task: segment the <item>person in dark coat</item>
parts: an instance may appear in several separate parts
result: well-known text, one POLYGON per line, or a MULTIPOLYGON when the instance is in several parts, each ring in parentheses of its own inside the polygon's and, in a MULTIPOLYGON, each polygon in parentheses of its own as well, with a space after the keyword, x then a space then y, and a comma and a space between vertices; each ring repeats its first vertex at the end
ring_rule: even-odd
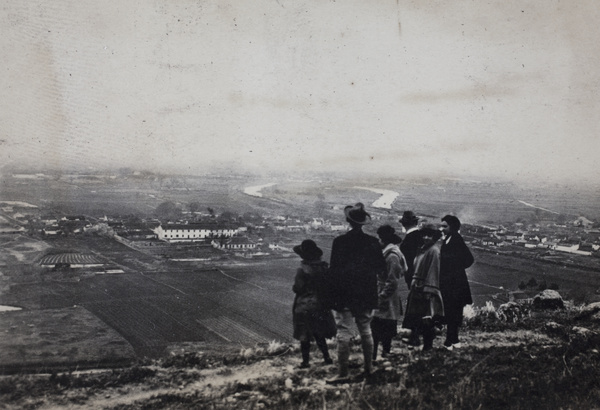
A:
POLYGON ((325 275, 328 269, 328 263, 321 260, 322 251, 314 241, 307 239, 292 249, 302 258, 301 264, 296 273, 293 289, 295 296, 293 307, 293 337, 300 341, 301 347, 302 361, 300 368, 309 368, 310 350, 311 339, 314 339, 324 358, 324 364, 333 364, 329 354, 326 339, 336 336, 336 325, 331 310, 325 308, 322 300, 325 275))
POLYGON ((402 225, 406 232, 405 236, 400 246, 400 249, 405 257, 408 267, 407 271, 404 278, 409 290, 414 273, 414 260, 418 251, 423 244, 421 233, 418 230, 418 226, 419 218, 411 211, 405 211, 402 217, 399 221, 402 225))
POLYGON ((442 230, 445 236, 442 242, 440 268, 440 288, 444 303, 447 332, 444 346, 449 350, 460 347, 459 336, 459 329, 462 324, 464 306, 473 303, 471 292, 465 269, 469 268, 474 262, 474 258, 459 232, 461 223, 457 216, 447 215, 442 218, 442 230))
POLYGON ((364 376, 369 377, 372 371, 373 340, 370 325, 374 309, 378 307, 377 277, 386 272, 386 263, 381 250, 378 239, 363 232, 362 226, 370 222, 371 218, 361 202, 353 206, 346 206, 344 212, 351 229, 346 233, 335 238, 332 245, 330 265, 330 278, 328 282, 330 306, 334 309, 337 327, 338 377, 327 381, 332 384, 347 382, 349 375, 349 367, 350 344, 352 337, 351 327, 353 320, 357 327, 361 338, 364 361, 364 376))
POLYGON ((415 272, 411 284, 404 321, 404 327, 412 329, 417 341, 423 335, 423 351, 432 350, 435 335, 435 326, 440 326, 444 316, 444 307, 439 286, 440 264, 440 247, 439 240, 443 234, 432 224, 421 226, 420 231, 423 237, 423 243, 415 259, 415 272))

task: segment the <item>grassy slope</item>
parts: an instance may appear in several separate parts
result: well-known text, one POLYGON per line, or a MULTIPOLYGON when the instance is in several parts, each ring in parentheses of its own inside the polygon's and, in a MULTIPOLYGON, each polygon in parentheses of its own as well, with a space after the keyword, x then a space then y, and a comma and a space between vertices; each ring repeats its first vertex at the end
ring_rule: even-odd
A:
MULTIPOLYGON (((466 409, 595 408, 600 402, 600 381, 599 326, 597 318, 577 319, 578 310, 571 308, 564 311, 535 313, 515 323, 504 323, 489 313, 481 313, 465 327, 462 337, 465 347, 449 352, 440 347, 441 339, 437 338, 434 350, 426 353, 409 350, 397 339, 393 346, 394 357, 377 365, 373 385, 358 381, 339 386, 328 386, 324 380, 336 374, 335 366, 320 366, 319 354, 313 353, 313 367, 301 370, 296 368, 300 361, 297 346, 273 345, 239 351, 236 347, 213 349, 205 345, 179 345, 165 358, 155 361, 138 362, 135 366, 100 372, 70 373, 41 376, 14 376, 0 379, 0 401, 5 407, 32 408, 63 407, 75 408, 150 409, 175 408, 376 408, 457 408, 466 409), (581 332, 577 327, 586 327, 590 332, 581 332)), ((351 356, 354 376, 360 372, 361 355, 357 344, 351 356)))

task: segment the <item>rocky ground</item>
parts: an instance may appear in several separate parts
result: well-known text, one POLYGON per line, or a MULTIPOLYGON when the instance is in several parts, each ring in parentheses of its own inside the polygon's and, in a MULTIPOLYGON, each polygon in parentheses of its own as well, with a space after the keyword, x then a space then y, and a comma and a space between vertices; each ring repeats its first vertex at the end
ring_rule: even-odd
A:
MULTIPOLYGON (((596 408, 600 402, 600 303, 582 307, 567 306, 556 310, 511 308, 507 310, 481 309, 469 318, 462 334, 463 347, 449 352, 441 346, 441 337, 437 338, 433 351, 427 352, 409 348, 398 339, 394 341, 391 357, 377 361, 372 379, 363 380, 359 377, 362 361, 359 344, 355 345, 351 358, 353 381, 340 385, 328 385, 325 380, 337 374, 335 365, 322 365, 319 353, 314 352, 311 368, 299 369, 300 357, 297 346, 274 343, 249 349, 192 344, 176 346, 158 360, 141 360, 131 367, 48 374, 4 376, 0 381, 0 408, 46 409, 50 408, 89 409, 237 408, 242 409, 273 408, 362 408, 369 409, 392 408, 549 408, 596 408)), ((332 354, 335 362, 335 347, 332 342, 332 354)))

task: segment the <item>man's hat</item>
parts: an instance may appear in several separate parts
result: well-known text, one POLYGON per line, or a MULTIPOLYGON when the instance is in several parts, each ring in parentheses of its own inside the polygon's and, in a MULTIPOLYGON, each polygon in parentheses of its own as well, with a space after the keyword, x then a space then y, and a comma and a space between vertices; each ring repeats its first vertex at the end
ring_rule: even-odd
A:
POLYGON ((362 225, 366 224, 370 222, 371 218, 370 214, 364 210, 364 204, 358 203, 353 206, 349 205, 344 208, 344 212, 347 219, 355 223, 362 225))
POLYGON ((411 223, 415 223, 419 221, 419 217, 418 217, 411 211, 404 211, 403 215, 399 222, 403 224, 411 223))
POLYGON ((294 252, 298 254, 302 259, 309 260, 315 260, 319 258, 323 255, 323 251, 319 248, 313 240, 308 239, 305 240, 299 245, 293 247, 294 252))

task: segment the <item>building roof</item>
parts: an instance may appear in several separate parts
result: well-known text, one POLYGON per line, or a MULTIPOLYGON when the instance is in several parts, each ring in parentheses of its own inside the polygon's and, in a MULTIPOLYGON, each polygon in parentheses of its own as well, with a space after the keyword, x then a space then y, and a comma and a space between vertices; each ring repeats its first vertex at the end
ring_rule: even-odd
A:
POLYGON ((210 223, 190 223, 188 224, 161 224, 162 230, 213 230, 234 229, 238 228, 230 225, 210 223))

